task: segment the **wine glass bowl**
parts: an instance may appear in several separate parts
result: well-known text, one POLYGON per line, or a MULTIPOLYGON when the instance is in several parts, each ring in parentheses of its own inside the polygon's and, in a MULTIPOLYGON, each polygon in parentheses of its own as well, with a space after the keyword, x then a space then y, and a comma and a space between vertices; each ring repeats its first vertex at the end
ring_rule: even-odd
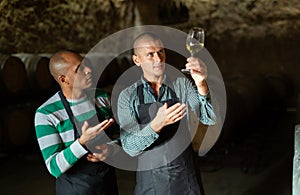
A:
MULTIPOLYGON (((187 49, 190 53, 192 57, 197 53, 204 47, 205 35, 204 29, 203 29, 199 27, 192 27, 187 36, 186 43, 186 47, 187 49)), ((185 73, 189 73, 189 70, 185 69, 180 70, 185 73)))

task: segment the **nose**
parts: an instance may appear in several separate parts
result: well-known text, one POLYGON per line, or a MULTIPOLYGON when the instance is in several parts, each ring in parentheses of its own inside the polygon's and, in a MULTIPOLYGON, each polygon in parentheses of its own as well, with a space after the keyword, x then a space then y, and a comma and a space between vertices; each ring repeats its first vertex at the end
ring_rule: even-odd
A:
POLYGON ((154 58, 155 62, 161 62, 163 58, 163 57, 159 52, 155 52, 154 54, 154 58))
POLYGON ((86 66, 84 68, 84 74, 87 75, 91 73, 92 71, 90 67, 86 66))

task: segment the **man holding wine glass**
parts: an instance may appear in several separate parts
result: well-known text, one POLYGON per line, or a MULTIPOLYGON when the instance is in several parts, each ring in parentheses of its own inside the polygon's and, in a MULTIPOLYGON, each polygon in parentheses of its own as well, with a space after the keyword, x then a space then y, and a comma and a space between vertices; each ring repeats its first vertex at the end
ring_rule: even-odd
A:
POLYGON ((204 194, 201 182, 200 175, 196 175, 193 159, 193 150, 191 145, 190 124, 190 112, 193 112, 203 124, 212 125, 216 123, 216 116, 208 97, 209 89, 206 82, 207 74, 207 68, 205 64, 201 59, 194 57, 188 57, 185 66, 194 81, 194 83, 184 76, 178 77, 173 74, 169 74, 166 65, 166 56, 162 40, 157 35, 147 32, 141 34, 135 39, 133 44, 134 52, 132 58, 135 65, 141 69, 143 73, 138 81, 123 90, 120 94, 118 100, 118 118, 121 128, 121 141, 124 151, 131 156, 138 157, 139 166, 142 167, 142 161, 151 165, 148 167, 137 171, 135 194, 157 194, 161 195, 168 194, 204 194), (158 165, 154 163, 159 161, 158 165))
MULTIPOLYGON (((204 46, 204 44, 205 34, 203 29, 198 27, 193 27, 189 32, 189 33, 186 40, 186 47, 189 52, 190 52, 191 56, 192 57, 201 50, 204 46)), ((190 69, 186 68, 181 70, 182 72, 188 74, 190 73, 190 69)))

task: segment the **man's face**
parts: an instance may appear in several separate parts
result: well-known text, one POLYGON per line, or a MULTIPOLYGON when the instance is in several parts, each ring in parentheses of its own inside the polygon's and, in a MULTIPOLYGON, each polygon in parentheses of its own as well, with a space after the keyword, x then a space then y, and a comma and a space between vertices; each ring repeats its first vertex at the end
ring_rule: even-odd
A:
POLYGON ((162 77, 165 70, 165 63, 166 57, 162 42, 159 40, 157 40, 149 38, 145 38, 141 40, 135 45, 135 53, 133 56, 133 60, 136 65, 141 67, 144 74, 144 77, 149 80, 152 80, 159 77, 162 77))
POLYGON ((92 72, 90 68, 83 63, 82 57, 78 56, 72 56, 67 59, 68 61, 69 66, 67 67, 66 76, 68 79, 71 85, 71 87, 81 89, 85 89, 89 87, 93 84, 92 76, 91 72, 92 72))

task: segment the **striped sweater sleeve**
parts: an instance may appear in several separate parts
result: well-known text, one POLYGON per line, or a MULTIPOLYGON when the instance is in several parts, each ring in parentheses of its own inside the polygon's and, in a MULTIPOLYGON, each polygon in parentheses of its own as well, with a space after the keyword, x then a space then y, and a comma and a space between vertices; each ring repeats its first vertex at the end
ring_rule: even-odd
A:
POLYGON ((79 144, 78 140, 74 140, 74 133, 73 129, 70 129, 70 121, 66 120, 63 124, 64 128, 60 127, 61 124, 56 121, 54 115, 59 112, 50 112, 42 108, 41 108, 36 111, 35 118, 35 129, 38 142, 44 160, 48 170, 54 177, 58 177, 69 169, 83 156, 88 152, 79 144), (60 131, 59 129, 65 129, 64 131, 60 131))

